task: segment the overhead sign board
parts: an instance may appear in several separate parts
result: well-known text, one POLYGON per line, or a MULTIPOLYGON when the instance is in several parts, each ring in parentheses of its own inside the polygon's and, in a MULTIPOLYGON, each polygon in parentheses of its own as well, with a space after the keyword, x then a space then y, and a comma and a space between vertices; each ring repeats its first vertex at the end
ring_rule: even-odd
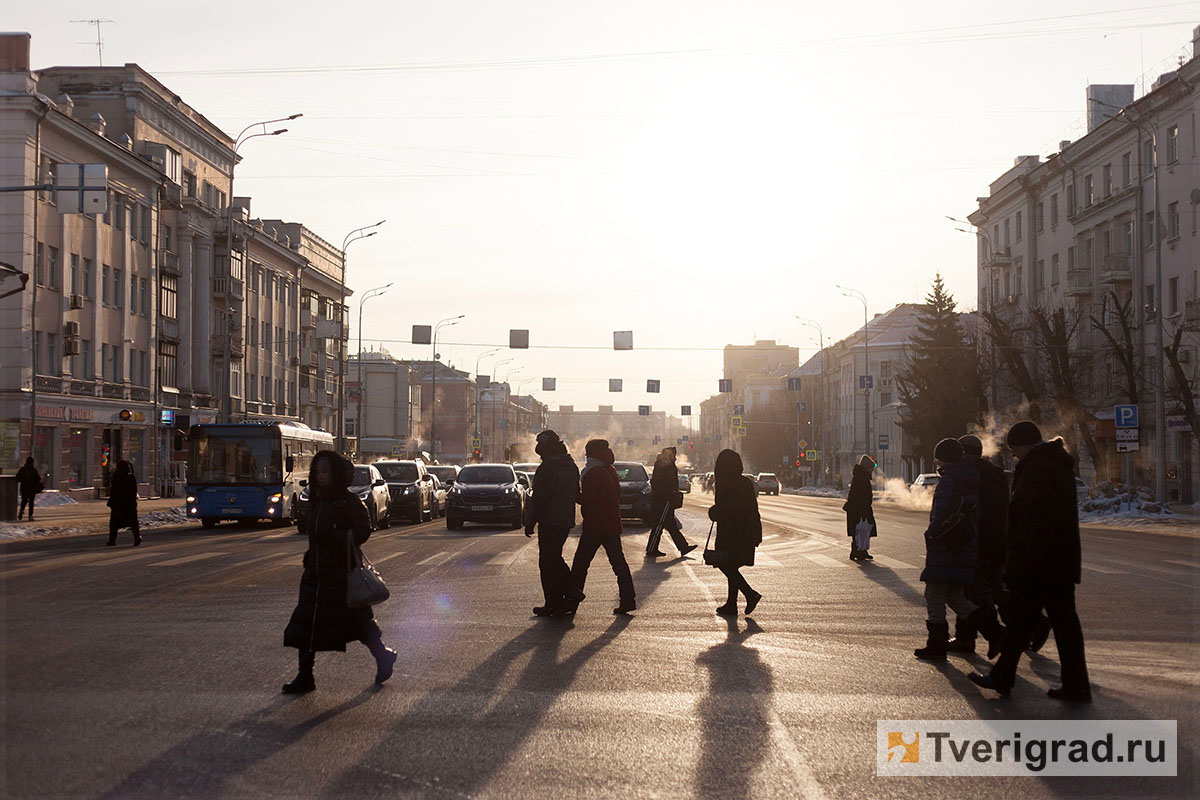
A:
POLYGON ((108 211, 107 164, 60 164, 55 169, 54 192, 56 207, 60 213, 104 214, 108 211))

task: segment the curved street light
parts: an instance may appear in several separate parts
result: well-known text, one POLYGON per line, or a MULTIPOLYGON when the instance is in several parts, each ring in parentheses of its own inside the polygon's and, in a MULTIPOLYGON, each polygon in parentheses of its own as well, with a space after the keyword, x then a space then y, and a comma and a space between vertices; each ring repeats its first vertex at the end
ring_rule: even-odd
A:
POLYGON ((437 334, 440 329, 458 324, 467 315, 464 314, 440 320, 434 327, 431 340, 433 357, 431 367, 432 381, 430 402, 431 414, 431 435, 429 452, 432 460, 436 462, 436 417, 437 403, 436 388, 439 357, 437 350, 437 334))
MULTIPOLYGON (((870 374, 869 359, 869 324, 867 299, 861 291, 840 285, 834 285, 842 291, 843 295, 857 299, 863 304, 864 312, 864 355, 865 369, 864 374, 869 378, 870 374)), ((864 424, 865 432, 864 441, 865 447, 864 452, 868 454, 874 451, 870 444, 870 382, 864 388, 864 424)))
POLYGON ((363 398, 365 391, 362 374, 363 364, 362 339, 362 330, 363 306, 367 300, 384 294, 394 284, 390 282, 385 285, 368 290, 360 299, 358 330, 357 373, 358 391, 358 399, 356 413, 356 437, 358 445, 358 452, 361 458, 364 421, 363 412, 363 398))
POLYGON ((387 220, 382 220, 376 223, 353 230, 344 237, 341 249, 341 275, 340 286, 341 296, 339 308, 339 361, 340 369, 337 414, 337 447, 340 452, 344 452, 345 446, 344 406, 345 400, 345 380, 347 353, 346 311, 345 304, 347 291, 346 282, 346 252, 350 244, 374 235, 379 231, 370 230, 381 226, 387 220))

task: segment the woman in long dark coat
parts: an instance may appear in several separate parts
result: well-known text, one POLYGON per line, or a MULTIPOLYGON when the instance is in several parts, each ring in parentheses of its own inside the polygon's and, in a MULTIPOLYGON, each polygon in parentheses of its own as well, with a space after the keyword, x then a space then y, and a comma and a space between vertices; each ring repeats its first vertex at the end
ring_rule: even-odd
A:
POLYGON ((346 603, 348 573, 351 565, 347 538, 352 537, 355 545, 362 545, 371 535, 370 519, 364 503, 347 488, 353 472, 352 464, 333 451, 323 450, 313 458, 308 484, 312 505, 308 515, 307 533, 310 545, 304 556, 298 603, 284 632, 284 645, 299 650, 299 667, 297 676, 282 688, 286 694, 302 694, 316 689, 313 671, 316 651, 345 651, 347 642, 362 641, 375 657, 377 668, 375 682, 381 684, 392 675, 397 653, 383 645, 381 631, 370 608, 350 609, 346 603))
POLYGON ((724 561, 716 566, 726 576, 728 584, 727 602, 715 610, 720 615, 734 615, 738 614, 737 599, 739 590, 746 598, 745 614, 750 615, 763 597, 753 589, 739 571, 742 566, 753 566, 755 549, 762 542, 762 526, 757 504, 757 489, 743 473, 743 463, 738 452, 727 449, 719 452, 714 469, 715 490, 714 504, 708 511, 709 516, 716 524, 716 550, 724 554, 724 561))
POLYGON ((110 484, 107 504, 110 509, 109 537, 105 546, 115 546, 118 531, 122 528, 128 527, 132 529, 134 539, 133 546, 139 546, 142 540, 139 529, 137 503, 137 482, 130 462, 121 459, 116 465, 110 484))
POLYGON ((843 507, 847 515, 847 531, 851 541, 850 560, 874 560, 867 549, 859 549, 855 536, 857 524, 864 519, 871 525, 870 537, 876 537, 877 531, 872 505, 872 472, 875 466, 874 460, 868 455, 864 454, 853 468, 852 479, 846 502, 843 507))
POLYGON ((36 495, 42 491, 43 482, 35 464, 33 457, 27 457, 26 461, 16 475, 20 498, 20 506, 17 519, 20 521, 27 505, 29 510, 29 522, 33 521, 34 507, 36 495))

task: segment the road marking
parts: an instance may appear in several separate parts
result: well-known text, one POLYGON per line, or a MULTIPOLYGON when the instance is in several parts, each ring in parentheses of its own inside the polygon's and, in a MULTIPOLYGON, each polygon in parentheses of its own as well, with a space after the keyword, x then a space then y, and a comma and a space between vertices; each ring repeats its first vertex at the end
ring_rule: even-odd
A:
POLYGON ((917 569, 920 567, 890 557, 878 554, 872 554, 874 561, 892 569, 917 569))
POLYGON ((154 563, 147 565, 152 567, 175 566, 225 555, 225 552, 205 552, 154 563))
POLYGON ((293 536, 299 536, 295 530, 285 529, 285 530, 255 537, 255 541, 267 540, 293 536))
POLYGON ((111 564, 122 563, 152 557, 164 555, 161 551, 148 550, 141 552, 89 562, 84 565, 89 566, 106 566, 111 564))
POLYGON ((404 554, 404 551, 398 551, 374 560, 373 558, 372 563, 375 564, 379 564, 396 557, 404 554))
POLYGON ((501 553, 494 556, 486 562, 487 565, 508 566, 512 564, 517 558, 523 548, 520 549, 501 553))
POLYGON ((802 797, 823 800, 827 796, 813 773, 807 766, 805 761, 786 726, 773 706, 768 704, 766 716, 769 729, 776 746, 787 763, 800 786, 802 797))
POLYGON ((1166 563, 1174 564, 1186 567, 1193 570, 1200 569, 1200 566, 1199 566, 1193 562, 1179 560, 1167 559, 1166 563))
POLYGON ((850 565, 842 561, 826 555, 818 553, 800 553, 802 557, 818 565, 828 567, 845 568, 850 565))
POLYGON ((784 566, 781 562, 765 554, 760 551, 755 554, 755 564, 760 566, 775 567, 780 567, 784 566))
POLYGON ((1087 564, 1081 564, 1083 569, 1103 574, 1123 574, 1121 571, 1117 570, 1108 569, 1087 564))
POLYGON ((450 559, 454 554, 449 551, 442 551, 421 561, 417 562, 416 566, 421 566, 433 562, 437 562, 434 566, 439 565, 450 559))

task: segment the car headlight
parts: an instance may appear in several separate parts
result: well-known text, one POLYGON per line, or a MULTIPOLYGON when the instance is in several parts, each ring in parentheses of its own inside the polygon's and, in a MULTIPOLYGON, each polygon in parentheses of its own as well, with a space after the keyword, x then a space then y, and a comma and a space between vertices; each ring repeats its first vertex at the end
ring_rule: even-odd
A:
POLYGON ((359 498, 365 501, 369 499, 371 495, 370 489, 362 491, 358 494, 359 498))
POLYGON ((276 493, 271 495, 267 500, 271 503, 277 503, 281 502, 282 498, 282 493, 276 493))
POLYGON ((197 498, 193 495, 189 495, 186 497, 186 501, 188 504, 195 503, 197 498))
POLYGON ((512 494, 516 494, 517 490, 515 486, 510 486, 505 488, 504 493, 507 495, 512 494))
POLYGON ((404 487, 403 492, 404 494, 408 494, 413 493, 417 491, 417 487, 414 485, 409 485, 404 487))
POLYGON ((301 501, 307 502, 310 498, 309 491, 306 487, 301 492, 299 497, 301 501))

